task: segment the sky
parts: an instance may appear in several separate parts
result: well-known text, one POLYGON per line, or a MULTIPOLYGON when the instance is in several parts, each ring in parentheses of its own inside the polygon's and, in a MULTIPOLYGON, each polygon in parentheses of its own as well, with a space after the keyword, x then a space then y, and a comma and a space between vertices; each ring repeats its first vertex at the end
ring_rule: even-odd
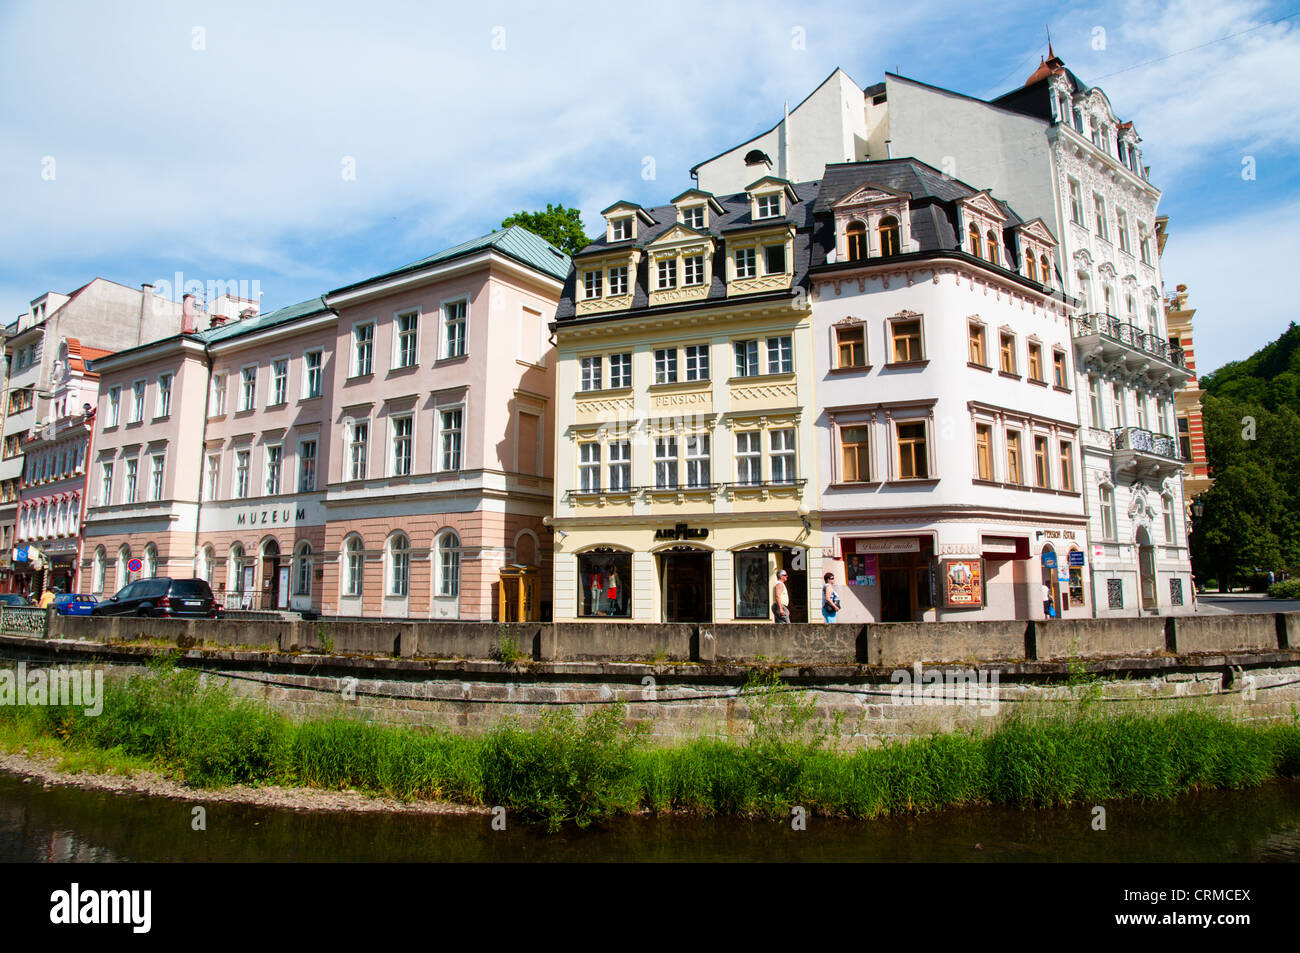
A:
POLYGON ((1171 230, 1162 265, 1166 293, 1188 284, 1201 373, 1246 356, 1281 333, 1300 309, 1273 285, 1295 265, 1300 190, 1300 0, 981 4, 916 1, 879 13, 863 3, 659 2, 655 4, 372 2, 0 2, 0 56, 8 66, 0 91, 0 316, 10 322, 44 291, 69 292, 97 275, 131 286, 177 279, 242 283, 261 292, 263 311, 294 303, 491 231, 510 213, 557 203, 580 208, 589 234, 603 226, 598 211, 619 199, 659 205, 691 185, 689 167, 770 127, 838 66, 864 87, 890 71, 971 95, 989 98, 1022 84, 1045 51, 1048 27, 1055 51, 1084 82, 1103 88, 1120 117, 1134 121, 1171 230))

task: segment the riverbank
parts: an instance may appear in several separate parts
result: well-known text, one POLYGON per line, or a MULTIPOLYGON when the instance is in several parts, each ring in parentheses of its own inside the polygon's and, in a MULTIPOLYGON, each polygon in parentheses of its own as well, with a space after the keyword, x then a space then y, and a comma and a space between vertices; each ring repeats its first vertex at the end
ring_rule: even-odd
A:
POLYGON ((1024 708, 986 733, 952 732, 846 753, 829 746, 842 729, 838 719, 824 717, 812 699, 769 676, 745 688, 754 714, 752 733, 740 740, 701 739, 669 747, 648 745, 646 723, 630 720, 622 705, 609 705, 580 719, 569 709, 550 711, 527 730, 511 719, 480 735, 387 726, 344 717, 298 722, 188 671, 156 666, 144 672, 105 683, 102 713, 94 717, 70 706, 0 707, 0 740, 32 760, 63 758, 44 767, 43 783, 82 773, 78 783, 190 799, 228 800, 323 810, 486 810, 499 806, 516 816, 545 820, 551 828, 637 813, 788 817, 796 806, 813 815, 866 819, 979 805, 1048 807, 1123 798, 1161 799, 1188 791, 1254 786, 1273 779, 1300 777, 1300 719, 1294 711, 1288 723, 1233 722, 1200 710, 1169 714, 1111 713, 1086 700, 1065 711, 1024 708))

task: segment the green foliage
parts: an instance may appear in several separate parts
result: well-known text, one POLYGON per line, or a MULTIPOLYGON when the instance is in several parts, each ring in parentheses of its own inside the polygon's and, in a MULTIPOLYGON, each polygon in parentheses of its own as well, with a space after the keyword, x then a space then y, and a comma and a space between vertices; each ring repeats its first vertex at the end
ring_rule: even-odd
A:
POLYGON ((519 225, 548 241, 569 255, 574 255, 590 242, 583 229, 580 210, 548 203, 545 211, 530 212, 520 211, 504 219, 501 224, 502 228, 519 225))
POLYGON ((513 666, 529 656, 521 649, 517 639, 513 636, 505 625, 501 624, 498 631, 498 643, 490 652, 490 657, 508 667, 513 666))
POLYGON ((1276 599, 1300 599, 1300 577, 1278 582, 1271 586, 1268 591, 1269 596, 1276 599))

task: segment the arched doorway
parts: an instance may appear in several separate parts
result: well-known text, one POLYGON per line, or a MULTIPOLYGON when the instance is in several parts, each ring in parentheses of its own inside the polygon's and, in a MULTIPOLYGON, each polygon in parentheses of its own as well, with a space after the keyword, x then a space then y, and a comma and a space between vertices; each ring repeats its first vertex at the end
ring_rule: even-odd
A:
POLYGON ((670 547, 656 554, 659 564, 664 622, 698 623, 712 621, 712 555, 709 551, 686 545, 670 547))
POLYGON ((280 577, 280 551, 277 540, 269 538, 262 544, 262 588, 261 609, 272 610, 279 608, 287 608, 287 604, 281 605, 282 589, 287 598, 287 587, 283 586, 280 577))
POLYGON ((1056 553, 1052 544, 1048 543, 1043 546, 1040 557, 1042 605, 1044 617, 1060 617, 1062 604, 1059 582, 1059 570, 1056 553))
POLYGON ((791 623, 808 622, 808 582, 805 550, 783 543, 763 543, 745 549, 733 551, 733 577, 735 585, 735 599, 734 618, 738 620, 753 619, 772 619, 773 588, 778 570, 784 570, 788 573, 787 585, 791 623))
POLYGON ((1145 610, 1158 608, 1156 588, 1155 554, 1149 531, 1145 526, 1139 526, 1136 535, 1136 542, 1138 549, 1139 588, 1142 608, 1145 610))

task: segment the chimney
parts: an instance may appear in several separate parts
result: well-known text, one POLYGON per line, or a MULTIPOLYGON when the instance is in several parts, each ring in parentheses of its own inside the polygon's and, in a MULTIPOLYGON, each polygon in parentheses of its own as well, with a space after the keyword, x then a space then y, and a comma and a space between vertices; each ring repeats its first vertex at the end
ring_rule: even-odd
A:
POLYGON ((193 334, 196 330, 195 321, 194 294, 187 293, 183 295, 182 320, 182 334, 193 334))

